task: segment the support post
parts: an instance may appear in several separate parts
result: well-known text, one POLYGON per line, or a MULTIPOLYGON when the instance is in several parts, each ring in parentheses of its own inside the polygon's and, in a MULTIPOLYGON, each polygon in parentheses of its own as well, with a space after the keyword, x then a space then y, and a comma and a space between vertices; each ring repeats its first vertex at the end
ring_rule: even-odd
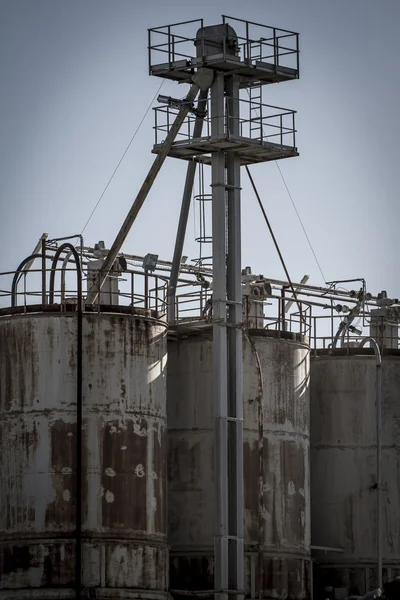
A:
MULTIPOLYGON (((221 152, 212 152, 212 206, 213 292, 213 381, 215 436, 215 469, 216 503, 214 584, 216 600, 227 600, 228 578, 228 533, 229 529, 228 516, 228 400, 227 377, 228 364, 227 349, 227 320, 226 255, 226 204, 225 181, 225 154, 221 152)), ((211 89, 211 135, 216 136, 224 133, 224 74, 217 73, 211 89)))
MULTIPOLYGON (((239 599, 243 598, 244 580, 243 449, 243 398, 241 252, 240 199, 240 159, 231 152, 212 152, 212 225, 213 247, 213 373, 215 418, 216 484, 217 514, 215 545, 215 587, 217 600, 225 600, 230 592, 234 593, 239 599)), ((239 77, 235 75, 228 77, 225 84, 223 75, 217 74, 211 90, 211 112, 212 128, 211 135, 217 137, 225 134, 227 129, 230 135, 237 136, 239 132, 239 77)))
MULTIPOLYGON (((228 151, 226 160, 227 174, 227 240, 228 244, 227 255, 227 279, 228 323, 227 333, 228 341, 228 415, 230 420, 228 426, 228 459, 229 527, 230 545, 229 560, 230 588, 240 593, 244 588, 244 518, 243 495, 243 390, 242 325, 243 316, 242 309, 241 274, 241 229, 240 158, 234 153, 228 151)), ((226 79, 228 135, 239 136, 239 76, 233 75, 226 79)), ((238 600, 244 596, 238 594, 238 600)))
POLYGON ((382 582, 383 584, 382 573, 383 560, 382 553, 382 510, 381 506, 382 502, 382 423, 382 359, 380 350, 377 341, 371 337, 367 337, 362 340, 358 347, 362 347, 369 342, 375 353, 376 367, 376 491, 377 491, 376 506, 377 513, 376 530, 377 573, 378 588, 382 590, 382 582))
MULTIPOLYGON (((194 160, 188 164, 180 214, 176 239, 169 283, 167 293, 168 324, 172 326, 175 322, 175 303, 176 289, 182 257, 183 247, 184 243, 191 200, 197 164, 194 160)), ((204 114, 207 106, 208 89, 200 92, 198 104, 198 109, 201 114, 204 114)), ((193 139, 201 137, 204 117, 197 115, 193 131, 193 139)))

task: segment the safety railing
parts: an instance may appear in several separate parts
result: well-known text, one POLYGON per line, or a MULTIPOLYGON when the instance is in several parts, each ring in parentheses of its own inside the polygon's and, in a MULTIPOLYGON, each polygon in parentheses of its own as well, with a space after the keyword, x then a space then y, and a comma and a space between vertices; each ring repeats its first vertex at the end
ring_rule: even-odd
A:
POLYGON ((195 45, 196 35, 198 30, 203 27, 203 19, 191 20, 159 27, 148 29, 148 50, 149 72, 152 73, 152 68, 156 65, 166 63, 172 68, 172 65, 178 61, 189 61, 196 56, 195 45))
POLYGON ((336 339, 338 330, 343 317, 332 313, 324 315, 323 314, 313 315, 312 322, 312 335, 310 341, 312 347, 316 352, 319 350, 348 349, 357 348, 364 339, 371 337, 372 333, 378 344, 381 350, 387 349, 400 350, 400 345, 398 323, 393 322, 391 328, 381 333, 374 331, 368 313, 360 315, 351 327, 346 329, 343 335, 336 339))
MULTIPOLYGON (((285 311, 285 298, 273 295, 265 299, 256 300, 243 296, 243 323, 245 328, 252 329, 261 329, 275 332, 277 337, 283 336, 287 333, 297 334, 308 337, 312 337, 312 307, 306 303, 298 302, 296 309, 289 313, 285 311)), ((175 301, 175 315, 177 324, 186 322, 199 323, 212 323, 212 289, 189 289, 185 292, 185 287, 179 287, 175 301)))
MULTIPOLYGON (((84 303, 87 291, 96 280, 91 276, 88 280, 86 266, 82 269, 81 286, 77 285, 77 269, 69 266, 61 268, 50 267, 0 273, 0 315, 31 312, 35 307, 39 313, 45 307, 58 306, 58 310, 71 310, 80 303, 83 310, 91 308, 84 303)), ((100 290, 97 299, 90 310, 95 311, 106 310, 121 310, 133 313, 143 310, 150 311, 159 318, 163 318, 166 314, 166 300, 167 278, 136 270, 127 269, 122 273, 115 274, 111 273, 100 290)), ((96 275, 100 272, 95 270, 96 275)))
MULTIPOLYGON (((224 121, 224 130, 220 134, 232 137, 230 131, 237 129, 239 138, 245 138, 253 142, 258 142, 262 144, 274 144, 295 149, 296 145, 295 111, 265 104, 244 98, 239 99, 239 118, 230 115, 230 105, 232 98, 227 97, 224 121)), ((155 116, 155 146, 161 144, 169 132, 179 111, 177 108, 163 105, 153 109, 155 116)), ((185 119, 176 139, 177 142, 190 142, 194 140, 194 127, 197 118, 190 113, 185 119)), ((211 139, 213 118, 210 111, 211 103, 210 98, 207 102, 207 112, 203 122, 203 127, 201 139, 211 139)))
POLYGON ((297 33, 291 31, 231 17, 224 15, 222 19, 222 25, 226 27, 230 25, 236 33, 235 38, 227 28, 227 37, 221 36, 221 30, 214 34, 208 29, 203 36, 197 33, 204 27, 203 19, 189 21, 148 29, 148 51, 149 71, 152 75, 156 66, 167 64, 171 70, 177 66, 187 68, 198 63, 199 58, 206 63, 208 57, 212 56, 211 48, 215 48, 215 54, 220 54, 223 61, 230 60, 234 56, 238 62, 253 65, 260 62, 269 64, 276 69, 281 68, 291 69, 298 77, 299 67, 299 37, 297 33), (234 40, 234 50, 232 45, 234 40))

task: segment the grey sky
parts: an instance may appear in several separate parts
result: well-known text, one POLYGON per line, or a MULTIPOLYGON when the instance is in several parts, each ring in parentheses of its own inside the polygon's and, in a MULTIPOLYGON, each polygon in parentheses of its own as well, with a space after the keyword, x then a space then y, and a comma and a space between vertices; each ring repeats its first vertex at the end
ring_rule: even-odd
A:
MULTIPOLYGON (((266 102, 297 110, 297 141, 301 157, 279 162, 327 280, 365 276, 372 294, 386 288, 391 295, 399 295, 397 243, 400 214, 398 195, 400 184, 398 149, 400 130, 398 113, 400 78, 398 62, 400 10, 399 0, 249 0, 240 4, 225 0, 196 3, 184 1, 88 0, 2 0, 0 4, 0 202, 1 206, 0 271, 13 268, 30 253, 42 232, 57 236, 80 232, 161 81, 147 74, 147 28, 202 17, 210 24, 220 21, 221 13, 300 32, 301 78, 296 82, 269 86, 264 97, 266 102)), ((182 192, 186 162, 168 159, 123 249, 135 253, 154 252, 167 259, 171 257, 182 192)), ((86 244, 103 239, 110 245, 152 162, 153 115, 150 111, 118 172, 86 230, 86 244)), ((252 172, 294 281, 309 273, 312 283, 321 284, 322 279, 274 162, 252 167, 252 172)), ((243 262, 266 276, 283 278, 283 272, 243 171, 243 262)), ((191 257, 198 256, 191 217, 185 253, 191 257)), ((162 93, 184 96, 185 88, 166 81, 162 93)))

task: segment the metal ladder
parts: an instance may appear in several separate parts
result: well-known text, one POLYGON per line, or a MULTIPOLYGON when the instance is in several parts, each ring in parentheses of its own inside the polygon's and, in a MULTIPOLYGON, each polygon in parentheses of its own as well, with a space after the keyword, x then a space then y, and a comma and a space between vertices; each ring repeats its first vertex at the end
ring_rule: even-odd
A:
POLYGON ((257 139, 261 141, 263 139, 262 116, 262 86, 249 87, 249 106, 250 134, 251 139, 257 139))

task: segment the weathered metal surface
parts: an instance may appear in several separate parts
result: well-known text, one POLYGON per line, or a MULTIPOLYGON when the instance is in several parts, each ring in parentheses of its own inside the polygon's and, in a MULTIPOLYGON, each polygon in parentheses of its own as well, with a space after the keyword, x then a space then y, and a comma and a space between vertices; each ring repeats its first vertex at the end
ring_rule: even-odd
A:
MULTIPOLYGON (((374 356, 325 356, 313 358, 311 362, 311 401, 312 541, 313 545, 342 549, 342 552, 316 552, 316 589, 328 586, 364 591, 377 584, 376 474, 376 365, 374 356)), ((400 491, 400 357, 383 355, 382 368, 383 389, 382 396, 382 539, 384 578, 400 574, 400 521, 399 517, 400 491)))
MULTIPOLYGON (((123 315, 83 314, 83 457, 82 580, 85 588, 94 588, 95 597, 113 598, 162 597, 167 588, 165 428, 166 424, 166 349, 165 326, 157 322, 123 315)), ((0 321, 0 598, 71 598, 75 581, 76 409, 76 368, 77 364, 76 314, 63 315, 14 316, 0 321), (38 595, 30 588, 38 588, 38 595)))
MULTIPOLYGON (((244 383, 244 419, 245 561, 245 587, 247 595, 253 597, 261 595, 279 598, 308 598, 310 591, 309 441, 309 352, 305 344, 252 335, 252 340, 259 357, 263 387, 263 411, 259 410, 260 381, 258 365, 248 339, 243 339, 244 383), (262 413, 263 461, 259 453, 260 415, 262 413), (260 571, 259 556, 262 556, 262 589, 260 594, 258 578, 260 571), (260 477, 263 491, 260 504, 260 477)), ((172 589, 199 589, 208 590, 213 588, 213 546, 215 503, 213 474, 214 468, 212 382, 212 341, 204 337, 190 338, 168 342, 168 377, 167 400, 169 457, 168 464, 168 529, 171 561, 170 582, 172 589)))

